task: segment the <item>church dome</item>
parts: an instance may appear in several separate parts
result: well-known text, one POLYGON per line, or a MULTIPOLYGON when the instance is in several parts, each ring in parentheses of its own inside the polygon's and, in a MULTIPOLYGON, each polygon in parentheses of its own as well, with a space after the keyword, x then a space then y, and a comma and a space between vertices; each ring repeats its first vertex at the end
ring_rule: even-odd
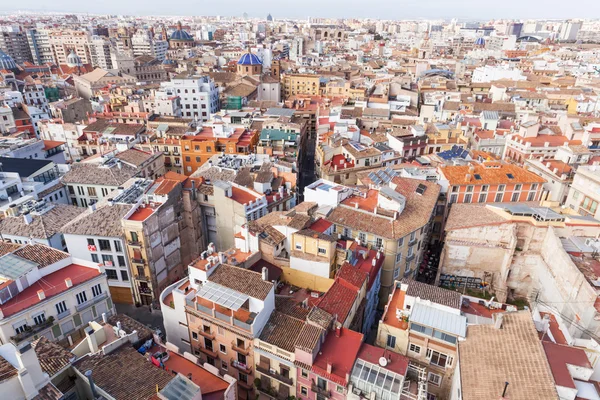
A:
POLYGON ((7 70, 13 70, 17 68, 17 66, 13 58, 6 53, 1 49, 0 50, 0 69, 7 70))
POLYGON ((476 39, 475 44, 475 45, 480 46, 484 46, 486 42, 484 38, 482 37, 480 37, 476 39))
POLYGON ((262 63, 258 56, 249 52, 242 55, 238 62, 238 65, 262 65, 262 63))
POLYGON ((194 41, 194 38, 187 32, 182 29, 181 23, 178 23, 177 28, 171 35, 169 40, 186 41, 194 41))
POLYGON ((73 51, 75 50, 71 50, 70 54, 68 55, 66 60, 69 67, 73 67, 82 66, 83 64, 80 57, 73 51))

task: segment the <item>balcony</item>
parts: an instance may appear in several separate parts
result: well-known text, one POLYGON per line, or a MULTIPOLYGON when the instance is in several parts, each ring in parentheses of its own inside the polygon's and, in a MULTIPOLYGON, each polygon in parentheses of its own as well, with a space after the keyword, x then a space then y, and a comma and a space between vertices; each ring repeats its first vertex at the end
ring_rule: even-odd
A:
POLYGON ((215 334, 211 332, 206 332, 202 330, 199 330, 198 333, 199 334, 205 338, 209 339, 210 340, 214 340, 215 338, 215 334))
POLYGON ((277 380, 284 383, 285 384, 291 386, 293 385, 293 380, 292 378, 286 377, 276 372, 275 370, 265 366, 261 366, 260 364, 256 366, 256 370, 262 374, 277 380))
POLYGON ((253 386, 249 384, 248 383, 241 380, 237 380, 238 385, 244 389, 249 391, 253 390, 253 386))
POLYGON ((211 349, 203 347, 199 347, 199 350, 205 354, 213 358, 218 358, 218 353, 211 349))
POLYGON ((76 308, 77 312, 79 312, 107 298, 108 294, 105 292, 83 303, 77 305, 76 308))
POLYGON ((70 315, 72 310, 68 309, 67 310, 57 315, 57 320, 61 320, 70 315))
POLYGON ((331 391, 320 387, 313 381, 311 387, 312 392, 317 394, 318 395, 323 396, 327 398, 331 398, 331 391))
POLYGON ((131 258, 132 263, 136 264, 145 265, 145 260, 140 258, 131 258))
POLYGON ((139 281, 148 282, 150 282, 150 278, 148 276, 144 275, 135 275, 135 279, 139 281))
POLYGON ((231 358, 230 366, 231 365, 243 373, 247 374, 251 374, 252 370, 253 369, 249 366, 245 364, 240 362, 236 359, 235 358, 231 358))
POLYGON ((27 325, 26 330, 14 336, 11 336, 10 339, 16 344, 17 344, 36 334, 49 328, 54 324, 54 317, 50 317, 40 324, 38 324, 31 326, 27 325))
POLYGON ((244 345, 240 346, 239 347, 236 341, 232 341, 231 345, 233 350, 246 356, 250 354, 250 346, 245 346, 244 345))

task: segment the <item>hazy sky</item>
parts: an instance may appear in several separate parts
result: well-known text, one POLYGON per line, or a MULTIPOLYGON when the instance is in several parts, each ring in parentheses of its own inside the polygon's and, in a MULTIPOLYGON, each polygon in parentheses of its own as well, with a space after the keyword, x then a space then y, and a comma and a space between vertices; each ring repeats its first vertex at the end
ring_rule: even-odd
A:
POLYGON ((575 18, 600 18, 600 0, 581 0, 577 1, 557 0, 382 0, 376 1, 354 0, 319 0, 279 1, 255 0, 251 1, 231 0, 184 0, 176 1, 152 0, 3 0, 0 5, 0 11, 13 11, 18 10, 103 13, 138 15, 210 15, 239 16, 246 12, 252 17, 265 17, 269 12, 275 17, 305 18, 309 16, 320 17, 364 17, 388 19, 437 18, 457 18, 480 19, 503 18, 552 18, 556 19, 575 18))

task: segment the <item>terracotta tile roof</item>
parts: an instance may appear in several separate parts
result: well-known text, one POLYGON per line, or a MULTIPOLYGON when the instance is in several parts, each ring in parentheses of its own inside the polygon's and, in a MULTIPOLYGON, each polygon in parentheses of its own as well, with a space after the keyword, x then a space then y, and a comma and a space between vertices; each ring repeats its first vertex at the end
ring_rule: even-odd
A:
POLYGON ((298 213, 293 209, 289 211, 278 211, 272 212, 256 220, 256 224, 260 227, 269 226, 287 226, 294 229, 301 230, 308 226, 312 218, 303 213, 298 213))
POLYGON ((559 400, 552 373, 529 311, 503 313, 503 321, 501 329, 497 329, 492 325, 469 325, 466 340, 458 342, 458 352, 460 359, 462 394, 464 400, 496 399, 503 391, 506 382, 510 382, 505 396, 513 400, 559 400))
POLYGON ((17 375, 18 373, 17 369, 2 356, 0 354, 0 382, 2 382, 11 378, 17 375))
POLYGON ((132 148, 121 152, 115 155, 115 157, 121 160, 126 163, 130 164, 136 167, 140 166, 152 159, 156 157, 155 155, 138 149, 132 148))
POLYGON ((330 222, 359 231, 368 232, 384 238, 397 239, 402 238, 428 224, 440 191, 440 186, 435 183, 421 180, 396 177, 393 182, 396 186, 395 191, 403 195, 406 199, 406 206, 394 221, 372 213, 377 203, 377 190, 371 190, 367 195, 366 203, 362 211, 354 208, 356 202, 365 202, 355 195, 343 201, 343 205, 335 208, 327 218, 330 222), (426 189, 423 195, 417 193, 416 189, 422 184, 426 189))
POLYGON ((4 241, 0 241, 0 256, 2 256, 6 254, 11 253, 20 248, 23 245, 13 243, 9 243, 4 241))
POLYGON ((308 321, 323 329, 329 329, 334 318, 333 315, 322 309, 317 307, 313 307, 310 311, 307 317, 307 321, 308 321))
POLYGON ((273 283, 271 282, 264 281, 261 274, 256 272, 232 266, 226 264, 222 264, 209 276, 208 280, 213 282, 261 300, 266 298, 273 287, 273 283))
POLYGON ((141 340, 147 339, 152 337, 152 331, 148 327, 136 320, 124 314, 117 314, 109 317, 107 320, 108 323, 113 326, 117 326, 117 322, 120 322, 122 328, 125 332, 129 334, 133 332, 134 330, 138 332, 138 338, 141 340))
POLYGON ((38 390, 38 394, 31 400, 62 400, 65 396, 51 381, 44 386, 38 390))
POLYGON ((309 323, 305 323, 299 335, 295 344, 295 347, 307 352, 312 353, 317 346, 321 336, 325 331, 325 330, 317 326, 313 325, 309 323))
POLYGON ((283 313, 274 310, 267 323, 263 329, 260 336, 260 340, 267 342, 289 352, 294 352, 296 340, 300 334, 305 323, 303 320, 297 319, 283 313))
POLYGON ((345 323, 354 304, 358 298, 358 290, 347 286, 338 281, 336 281, 320 300, 317 306, 319 308, 334 316, 340 324, 345 324, 345 323))
POLYGON ((46 337, 42 336, 42 337, 32 342, 31 344, 38 358, 42 370, 52 378, 56 374, 66 367, 71 364, 71 359, 75 359, 75 355, 56 343, 50 341, 46 337))
POLYGON ((330 242, 335 242, 337 239, 330 235, 322 233, 318 231, 308 228, 307 229, 303 229, 295 233, 296 234, 302 236, 309 237, 313 238, 330 242))
POLYGON ((57 262, 70 257, 68 253, 58 250, 42 244, 33 243, 35 244, 28 244, 13 252, 13 254, 25 259, 32 261, 38 264, 40 268, 42 268, 53 264, 57 262))
POLYGON ((440 166, 439 170, 448 181, 450 185, 478 185, 532 183, 545 183, 545 180, 536 174, 529 171, 522 167, 511 164, 495 162, 485 162, 477 165, 453 166, 440 166), (512 174, 513 178, 509 178, 508 174, 512 174), (481 179, 475 179, 477 174, 481 179), (471 176, 467 180, 467 175, 471 176))
POLYGON ((292 298, 285 297, 281 296, 276 296, 275 301, 275 307, 278 312, 288 315, 291 317, 302 320, 306 320, 310 310, 302 306, 292 298))
POLYGON ((506 220, 495 212, 487 208, 485 204, 467 203, 458 203, 452 205, 445 227, 446 231, 487 225, 506 222, 506 220))
POLYGON ((418 297, 423 300, 427 300, 442 305, 458 309, 460 309, 462 296, 458 292, 446 289, 436 286, 412 280, 403 279, 401 282, 408 285, 406 295, 414 297, 418 297))
POLYGON ((59 141, 43 140, 44 145, 43 150, 46 151, 53 149, 65 144, 65 142, 59 141))
POLYGON ((68 234, 92 236, 119 237, 123 236, 123 229, 121 223, 121 219, 131 210, 132 206, 123 204, 115 204, 111 206, 107 205, 103 207, 99 208, 94 211, 88 211, 78 217, 63 227, 63 233, 68 234))
POLYGON ((557 344, 543 340, 542 344, 548 360, 556 385, 573 389, 577 389, 576 387, 569 369, 569 366, 593 370, 585 351, 581 348, 577 348, 566 345, 557 344))
POLYGON ((74 367, 83 374, 88 370, 92 370, 95 384, 110 395, 119 400, 147 400, 156 394, 156 387, 160 390, 174 378, 173 374, 155 366, 149 362, 128 343, 126 343, 106 356, 101 352, 81 358, 74 363, 74 367))
POLYGON ((346 285, 355 288, 356 290, 360 290, 365 282, 368 278, 368 274, 360 269, 353 267, 349 262, 344 262, 344 263, 337 273, 336 278, 338 280, 344 281, 346 285))
POLYGON ((115 166, 109 168, 101 167, 96 164, 84 163, 77 163, 72 165, 71 170, 63 176, 63 183, 70 184, 84 184, 108 186, 120 186, 128 180, 136 175, 139 171, 135 168, 127 164, 123 165, 120 170, 117 166, 115 166))
POLYGON ((65 222, 73 219, 82 213, 86 211, 86 208, 82 208, 70 205, 60 204, 56 204, 53 208, 41 215, 32 214, 32 222, 27 224, 22 216, 14 217, 8 217, 0 220, 0 229, 3 233, 17 236, 37 238, 38 239, 46 239, 51 237, 60 232, 65 222))
POLYGON ((366 343, 363 343, 358 354, 357 358, 368 362, 375 365, 380 365, 379 361, 381 357, 385 357, 388 361, 385 367, 379 367, 394 372, 404 377, 408 368, 409 360, 407 357, 392 351, 387 351, 383 348, 373 346, 366 343))

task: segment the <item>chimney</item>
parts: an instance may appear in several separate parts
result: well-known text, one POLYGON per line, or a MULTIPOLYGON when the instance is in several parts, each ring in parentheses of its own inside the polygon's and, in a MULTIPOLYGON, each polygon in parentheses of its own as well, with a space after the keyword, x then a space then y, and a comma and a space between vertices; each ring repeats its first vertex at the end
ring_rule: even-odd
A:
POLYGON ((39 290, 38 289, 37 294, 39 298, 39 300, 44 300, 46 298, 45 293, 43 290, 39 290))
POLYGON ((335 330, 335 333, 336 337, 341 337, 341 327, 342 326, 338 325, 335 330))
POLYGON ((373 258, 372 261, 372 266, 374 267, 376 265, 377 259, 378 258, 373 258))
POLYGON ((466 174, 465 177, 465 182, 470 182, 471 178, 471 174, 466 174))
POLYGON ((330 374, 332 373, 332 364, 329 360, 327 363, 327 373, 330 374))
POLYGON ((496 318, 495 319, 494 324, 494 328, 496 329, 500 329, 502 328, 503 318, 504 315, 501 313, 497 313, 499 314, 494 314, 496 318))
POLYGON ((92 376, 92 370, 87 370, 85 373, 85 375, 88 379, 93 398, 96 399, 98 396, 92 376))
POLYGON ((268 281, 268 271, 267 267, 263 267, 262 270, 262 278, 264 281, 268 281))
POLYGON ((29 212, 25 212, 24 214, 23 212, 23 216, 25 224, 28 225, 32 223, 32 216, 29 212))
POLYGON ((67 277, 65 280, 65 284, 67 288, 69 288, 73 286, 73 285, 72 281, 70 277, 67 277))

